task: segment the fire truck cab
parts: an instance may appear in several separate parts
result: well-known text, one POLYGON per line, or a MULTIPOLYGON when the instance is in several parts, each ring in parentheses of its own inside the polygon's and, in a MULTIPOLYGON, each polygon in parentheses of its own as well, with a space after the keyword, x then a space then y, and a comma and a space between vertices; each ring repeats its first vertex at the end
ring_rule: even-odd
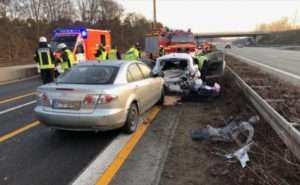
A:
POLYGON ((164 51, 165 54, 174 53, 191 53, 195 52, 196 48, 196 44, 194 42, 194 38, 193 34, 190 30, 186 31, 182 30, 170 30, 166 28, 162 28, 158 29, 153 30, 149 33, 145 35, 145 50, 147 57, 151 59, 155 59, 159 57, 159 50, 161 46, 163 47, 164 51))
POLYGON ((108 51, 111 47, 111 36, 109 31, 105 30, 100 30, 81 28, 60 28, 54 30, 54 35, 50 42, 51 48, 55 53, 56 57, 60 57, 60 53, 57 50, 57 46, 61 43, 65 43, 69 49, 73 52, 75 60, 75 62, 79 62, 87 60, 92 60, 96 59, 94 55, 96 51, 96 45, 102 43, 108 51))

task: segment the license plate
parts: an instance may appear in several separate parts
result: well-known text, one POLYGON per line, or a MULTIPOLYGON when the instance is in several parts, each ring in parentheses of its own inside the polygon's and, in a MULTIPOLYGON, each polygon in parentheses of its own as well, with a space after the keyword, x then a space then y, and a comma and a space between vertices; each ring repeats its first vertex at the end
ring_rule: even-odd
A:
POLYGON ((52 103, 52 108, 55 109, 72 109, 76 110, 80 109, 80 102, 78 101, 65 101, 57 100, 53 100, 52 103))

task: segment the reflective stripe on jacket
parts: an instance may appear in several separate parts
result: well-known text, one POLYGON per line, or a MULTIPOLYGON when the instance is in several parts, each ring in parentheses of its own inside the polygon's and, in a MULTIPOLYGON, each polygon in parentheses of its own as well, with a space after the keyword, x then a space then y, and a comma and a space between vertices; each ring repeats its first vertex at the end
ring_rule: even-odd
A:
POLYGON ((38 51, 39 63, 41 71, 43 69, 53 69, 55 67, 50 55, 50 49, 48 48, 39 48, 38 51))

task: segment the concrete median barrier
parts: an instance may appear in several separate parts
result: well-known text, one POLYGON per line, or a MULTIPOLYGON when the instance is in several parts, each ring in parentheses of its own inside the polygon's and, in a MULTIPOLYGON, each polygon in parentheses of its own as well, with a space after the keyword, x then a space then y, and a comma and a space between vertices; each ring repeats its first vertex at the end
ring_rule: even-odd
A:
POLYGON ((29 64, 31 65, 14 66, 10 67, 6 67, 0 68, 0 83, 5 82, 13 81, 16 80, 33 76, 38 74, 36 64, 29 64))

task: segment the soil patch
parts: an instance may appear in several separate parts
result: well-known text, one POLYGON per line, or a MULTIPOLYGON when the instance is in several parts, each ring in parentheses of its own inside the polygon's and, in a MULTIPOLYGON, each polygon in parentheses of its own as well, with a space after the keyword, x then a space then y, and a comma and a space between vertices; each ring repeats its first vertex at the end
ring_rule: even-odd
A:
MULTIPOLYGON (((249 153, 250 162, 248 162, 246 167, 242 168, 239 162, 234 160, 223 160, 220 153, 230 153, 240 147, 236 143, 212 142, 207 141, 203 142, 199 142, 191 140, 191 133, 199 128, 210 125, 214 127, 221 127, 227 124, 229 120, 235 119, 237 121, 246 121, 250 116, 258 114, 239 89, 233 82, 232 76, 227 72, 220 81, 222 89, 222 96, 218 99, 214 101, 205 101, 199 102, 193 101, 187 102, 183 102, 183 112, 176 129, 175 133, 161 177, 160 184, 165 185, 199 184, 208 185, 230 184, 234 185, 245 184, 260 184, 264 185, 285 184, 300 184, 300 163, 267 123, 262 119, 258 124, 254 126, 255 132, 253 139, 253 144, 249 153)), ((227 63, 231 64, 231 58, 227 58, 227 63)), ((264 86, 264 84, 256 84, 256 86, 264 86)), ((244 69, 245 73, 249 69, 244 69)), ((274 84, 267 83, 269 86, 274 84)), ((239 66, 238 64, 233 63, 234 65, 239 66)))

